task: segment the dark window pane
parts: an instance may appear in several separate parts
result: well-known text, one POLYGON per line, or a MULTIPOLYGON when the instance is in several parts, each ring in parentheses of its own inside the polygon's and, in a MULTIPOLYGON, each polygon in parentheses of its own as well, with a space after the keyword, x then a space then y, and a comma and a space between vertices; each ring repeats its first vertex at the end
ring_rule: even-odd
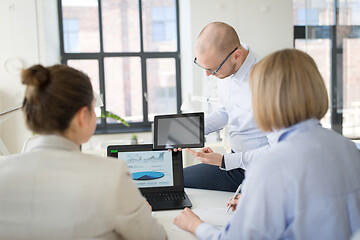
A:
POLYGON ((153 25, 153 41, 155 42, 160 41, 164 41, 165 39, 165 24, 162 22, 155 22, 153 25))
POLYGON ((87 74, 90 78, 94 91, 100 92, 99 91, 99 73, 98 60, 68 60, 67 63, 67 65, 82 71, 87 74))
MULTIPOLYGON (((99 69, 98 60, 68 60, 66 64, 74 68, 82 71, 88 75, 91 81, 93 88, 93 89, 96 93, 100 94, 99 81, 99 69)), ((99 118, 101 116, 101 112, 100 108, 97 108, 96 110, 95 108, 96 114, 99 118)), ((98 119, 97 123, 100 123, 100 119, 98 119)))
POLYGON ((339 0, 339 24, 342 25, 360 25, 360 0, 350 0, 352 1, 346 0, 339 0))
POLYGON ((334 0, 293 0, 293 11, 294 25, 334 25, 334 0))
POLYGON ((64 36, 64 44, 65 52, 79 52, 79 24, 78 19, 72 19, 68 18, 70 19, 65 19, 63 20, 64 36))
MULTIPOLYGON (((139 57, 116 57, 112 58, 104 58, 105 70, 106 106, 107 110, 118 115, 123 118, 128 122, 139 122, 143 121, 142 91, 141 70, 141 63, 139 57)), ((107 119, 107 122, 114 122, 114 119, 107 119)))
POLYGON ((100 48, 99 37, 98 14, 98 4, 96 0, 89 0, 85 1, 79 0, 62 0, 62 13, 63 17, 64 47, 65 52, 99 52, 100 48))
POLYGON ((140 52, 140 39, 139 16, 138 1, 132 0, 102 0, 102 23, 103 29, 104 51, 107 52, 140 52))
POLYGON ((165 114, 176 113, 176 98, 177 100, 176 91, 176 76, 175 59, 169 58, 165 59, 147 59, 146 63, 147 65, 147 74, 148 102, 148 114, 149 121, 153 121, 153 117, 156 115, 165 114))
POLYGON ((177 37, 176 12, 176 8, 175 1, 161 0, 142 0, 142 10, 143 30, 144 40, 143 38, 144 46, 144 51, 150 52, 154 51, 154 52, 177 51, 177 37))

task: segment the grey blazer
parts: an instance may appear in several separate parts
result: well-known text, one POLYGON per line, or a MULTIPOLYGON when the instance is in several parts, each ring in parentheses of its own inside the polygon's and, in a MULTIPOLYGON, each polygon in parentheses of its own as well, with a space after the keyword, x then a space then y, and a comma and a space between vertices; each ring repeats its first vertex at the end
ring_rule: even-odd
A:
POLYGON ((166 234, 162 226, 153 218, 146 202, 133 182, 125 162, 120 160, 81 153, 77 145, 65 138, 54 135, 43 135, 31 139, 25 144, 23 153, 0 158, 0 239, 25 239, 29 240, 54 239, 89 239, 93 238, 110 239, 166 239, 166 234))

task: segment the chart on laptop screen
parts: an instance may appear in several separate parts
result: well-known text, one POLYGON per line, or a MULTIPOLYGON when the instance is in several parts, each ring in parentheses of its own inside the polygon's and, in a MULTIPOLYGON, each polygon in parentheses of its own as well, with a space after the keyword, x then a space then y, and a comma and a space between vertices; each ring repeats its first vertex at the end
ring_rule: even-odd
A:
POLYGON ((167 151, 148 151, 126 152, 118 152, 118 158, 126 161, 130 172, 135 183, 138 188, 159 187, 166 187, 173 186, 173 173, 172 156, 172 152, 167 151))

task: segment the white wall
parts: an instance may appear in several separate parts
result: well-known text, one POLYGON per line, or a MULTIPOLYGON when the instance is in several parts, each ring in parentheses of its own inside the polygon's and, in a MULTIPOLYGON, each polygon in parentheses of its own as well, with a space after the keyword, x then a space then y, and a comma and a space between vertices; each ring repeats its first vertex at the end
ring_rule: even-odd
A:
POLYGON ((262 57, 276 50, 293 47, 293 9, 292 0, 252 0, 250 1, 242 0, 238 2, 238 9, 245 9, 238 16, 237 23, 235 27, 241 39, 242 39, 250 45, 260 57, 262 57))
MULTIPOLYGON (((0 34, 1 32, 0 45, 0 110, 3 111, 16 105, 22 102, 25 88, 20 81, 19 67, 28 67, 34 64, 41 63, 47 65, 53 64, 59 62, 59 42, 57 22, 57 13, 56 0, 10 0, 6 1, 0 1, 0 34)), ((20 152, 23 144, 26 139, 31 137, 32 133, 27 129, 24 123, 22 114, 20 111, 0 124, 0 135, 10 153, 20 152)))
MULTIPOLYGON (((182 93, 183 100, 187 93, 194 95, 203 95, 203 72, 193 64, 194 50, 197 35, 206 24, 213 21, 223 21, 233 26, 237 31, 242 41, 246 42, 259 56, 263 56, 275 50, 287 47, 292 47, 293 35, 292 10, 292 0, 180 0, 181 61, 182 93)), ((10 73, 5 70, 4 63, 14 58, 19 60, 25 68, 38 63, 50 65, 60 62, 59 51, 59 44, 57 6, 57 0, 0 0, 0 54, 0 110, 2 111, 22 101, 24 89, 17 73, 10 73)), ((26 128, 23 122, 21 113, 17 113, 15 117, 7 120, 0 125, 0 135, 11 153, 19 152, 24 142, 31 134, 26 128)), ((102 142, 127 142, 132 134, 95 135, 83 148, 88 149, 103 147, 102 142)), ((150 142, 152 138, 151 133, 139 133, 139 138, 146 142, 150 142)), ((13 61, 17 65, 17 60, 13 61)))
MULTIPOLYGON (((0 43, 0 87, 1 111, 7 109, 21 102, 23 94, 24 88, 20 82, 18 68, 21 65, 26 66, 39 61, 38 42, 38 38, 36 26, 36 7, 35 0, 19 1, 0 1, 0 30, 1 34, 0 43), (4 68, 8 66, 9 72, 4 68)), ((21 150, 21 143, 32 134, 26 130, 22 117, 22 114, 19 112, 11 118, 5 121, 0 125, 1 129, 1 136, 5 144, 11 153, 17 152, 21 150)))

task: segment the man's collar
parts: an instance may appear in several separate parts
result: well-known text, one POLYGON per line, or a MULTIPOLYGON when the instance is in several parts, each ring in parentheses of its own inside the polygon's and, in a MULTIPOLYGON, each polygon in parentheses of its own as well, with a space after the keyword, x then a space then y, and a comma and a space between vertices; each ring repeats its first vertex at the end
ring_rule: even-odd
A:
POLYGON ((256 63, 257 59, 257 58, 254 52, 249 48, 248 47, 248 51, 249 51, 247 56, 243 63, 235 74, 232 75, 230 75, 234 77, 238 80, 244 80, 245 78, 249 73, 254 64, 256 63))

